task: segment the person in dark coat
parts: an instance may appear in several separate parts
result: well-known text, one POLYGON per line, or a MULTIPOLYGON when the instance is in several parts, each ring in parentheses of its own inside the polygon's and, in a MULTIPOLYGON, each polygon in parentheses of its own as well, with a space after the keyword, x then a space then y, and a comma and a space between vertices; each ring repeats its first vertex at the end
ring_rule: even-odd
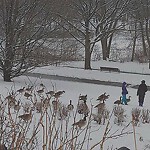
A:
POLYGON ((140 85, 139 86, 137 91, 137 95, 139 98, 138 97, 139 101, 137 102, 139 102, 139 106, 143 106, 145 95, 145 94, 147 91, 147 85, 145 84, 145 80, 142 80, 140 85))
POLYGON ((128 105, 127 104, 126 96, 128 93, 128 91, 126 87, 127 87, 127 86, 126 82, 123 82, 122 87, 122 104, 128 105))

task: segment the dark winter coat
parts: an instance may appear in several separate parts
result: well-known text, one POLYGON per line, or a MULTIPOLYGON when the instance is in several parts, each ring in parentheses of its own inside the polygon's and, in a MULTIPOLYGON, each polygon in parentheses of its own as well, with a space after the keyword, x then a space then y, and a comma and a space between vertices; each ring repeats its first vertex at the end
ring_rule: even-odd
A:
POLYGON ((137 92, 137 96, 140 95, 141 96, 145 95, 145 94, 147 91, 147 85, 145 83, 141 83, 138 88, 137 92))
POLYGON ((126 86, 126 82, 123 82, 122 87, 122 95, 124 95, 128 94, 128 92, 126 86))

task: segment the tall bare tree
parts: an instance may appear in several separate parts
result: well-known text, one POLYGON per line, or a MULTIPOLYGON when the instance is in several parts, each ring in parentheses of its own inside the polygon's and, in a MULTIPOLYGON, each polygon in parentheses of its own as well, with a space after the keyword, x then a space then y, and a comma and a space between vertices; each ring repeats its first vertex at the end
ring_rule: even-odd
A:
POLYGON ((142 47, 143 55, 147 57, 148 57, 149 61, 149 69, 150 67, 150 31, 149 33, 150 25, 150 21, 149 23, 150 15, 150 10, 149 12, 150 6, 150 0, 132 0, 132 4, 131 6, 133 11, 132 12, 130 16, 130 20, 132 20, 132 23, 135 24, 136 24, 136 28, 132 31, 134 32, 139 36, 142 42, 142 47))
POLYGON ((144 12, 145 16, 144 14, 145 18, 144 16, 145 24, 145 31, 146 39, 148 47, 148 53, 149 67, 150 70, 150 0, 145 0, 145 5, 143 5, 143 9, 146 10, 144 12))
POLYGON ((110 0, 112 1, 104 0, 77 0, 75 1, 71 0, 67 3, 69 3, 69 7, 68 9, 70 13, 72 16, 72 20, 68 20, 68 18, 63 15, 60 15, 61 20, 62 19, 76 31, 75 34, 71 32, 67 29, 70 34, 84 46, 85 50, 85 59, 84 68, 87 69, 91 69, 91 55, 93 51, 94 47, 97 42, 101 41, 103 54, 103 59, 105 59, 109 56, 112 38, 115 31, 118 31, 122 25, 123 24, 119 24, 119 21, 124 14, 127 9, 128 0, 110 0))
POLYGON ((22 74, 28 70, 33 68, 34 64, 33 60, 30 60, 29 57, 33 51, 37 49, 38 47, 42 45, 46 34, 46 32, 49 28, 49 24, 47 22, 47 18, 49 14, 50 13, 45 10, 46 3, 47 5, 47 0, 1 0, 0 5, 0 34, 1 32, 0 41, 0 70, 2 70, 2 73, 4 81, 11 81, 11 79, 22 74))
POLYGON ((120 31, 124 30, 125 29, 125 25, 123 21, 122 23, 122 18, 129 12, 128 5, 129 5, 129 1, 127 0, 119 1, 121 0, 110 0, 112 1, 106 0, 101 0, 101 8, 97 13, 96 20, 97 18, 97 23, 95 29, 96 27, 96 36, 95 40, 101 42, 102 48, 103 60, 107 60, 105 59, 109 58, 111 45, 114 33, 120 31))
POLYGON ((91 69, 90 62, 89 60, 91 59, 91 53, 90 42, 91 34, 90 34, 92 30, 90 28, 91 25, 90 21, 93 17, 98 6, 99 2, 99 1, 79 0, 75 1, 71 0, 64 3, 67 5, 62 5, 61 7, 62 9, 56 14, 59 16, 60 20, 58 20, 58 23, 73 37, 85 48, 85 69, 91 69), (68 11, 63 11, 66 10, 68 11))

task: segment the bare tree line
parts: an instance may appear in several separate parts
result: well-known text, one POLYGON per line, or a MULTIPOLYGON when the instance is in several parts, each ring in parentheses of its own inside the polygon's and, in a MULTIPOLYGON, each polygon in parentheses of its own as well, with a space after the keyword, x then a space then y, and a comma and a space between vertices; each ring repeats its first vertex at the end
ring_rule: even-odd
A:
MULTIPOLYGON (((11 79, 22 74, 38 65, 34 58, 29 56, 35 56, 37 50, 44 50, 44 43, 48 40, 50 46, 52 41, 47 39, 59 39, 66 38, 69 42, 69 38, 73 38, 84 47, 84 53, 85 51, 84 59, 85 63, 84 68, 87 69, 91 69, 91 56, 93 52, 94 48, 97 43, 101 43, 102 49, 103 61, 110 57, 111 51, 111 46, 113 38, 116 33, 123 32, 130 32, 133 40, 132 45, 132 54, 131 61, 133 61, 135 56, 137 40, 140 39, 142 42, 142 52, 143 56, 147 57, 150 65, 150 40, 149 31, 150 23, 149 18, 150 15, 149 10, 150 4, 150 0, 88 0, 54 0, 6 0, 2 0, 0 3, 0 41, 0 68, 4 81, 11 81, 11 79)), ((67 55, 62 48, 62 52, 57 59, 61 59, 61 54, 67 55)), ((55 60, 56 55, 51 55, 50 59, 55 60)), ((52 47, 49 53, 53 52, 52 47)))

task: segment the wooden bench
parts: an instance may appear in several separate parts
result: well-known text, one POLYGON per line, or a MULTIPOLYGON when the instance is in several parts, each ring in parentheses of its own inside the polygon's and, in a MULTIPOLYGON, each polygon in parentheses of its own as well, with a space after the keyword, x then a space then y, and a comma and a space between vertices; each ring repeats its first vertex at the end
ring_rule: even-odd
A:
POLYGON ((117 68, 111 67, 100 67, 100 70, 103 71, 115 72, 119 72, 121 71, 117 68))

